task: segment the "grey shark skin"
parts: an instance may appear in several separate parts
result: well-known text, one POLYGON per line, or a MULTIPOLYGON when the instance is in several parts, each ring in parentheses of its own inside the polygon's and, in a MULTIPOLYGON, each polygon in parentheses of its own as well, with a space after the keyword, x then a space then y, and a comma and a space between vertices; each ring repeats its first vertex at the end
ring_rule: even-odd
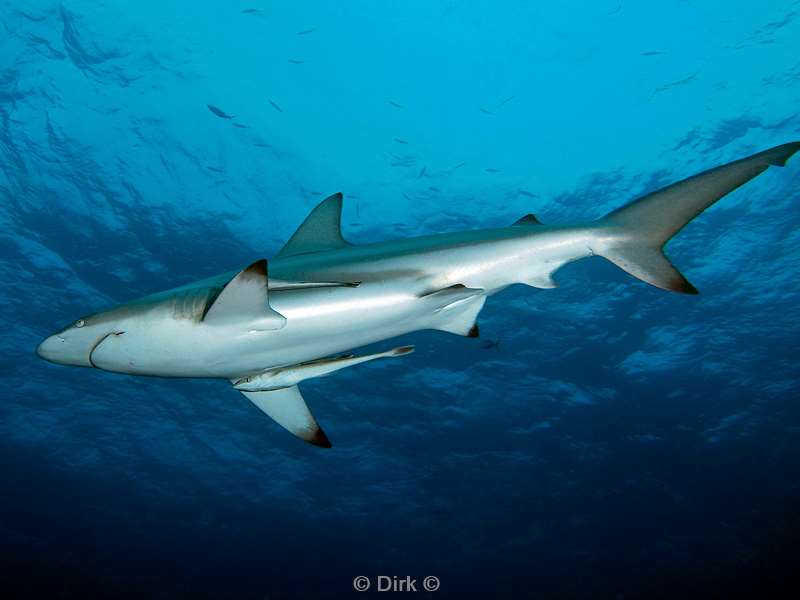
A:
POLYGON ((306 364, 324 364, 325 357, 418 330, 435 329, 473 337, 477 335, 476 319, 487 297, 517 282, 540 288, 556 288, 553 273, 567 263, 593 255, 602 256, 640 280, 667 290, 694 295, 697 291, 662 253, 666 242, 710 205, 773 165, 782 166, 800 147, 800 142, 788 143, 696 175, 643 197, 593 222, 576 225, 545 226, 530 214, 508 227, 434 235, 356 246, 345 241, 340 230, 342 194, 336 194, 319 203, 269 265, 263 258, 239 272, 228 273, 147 297, 81 319, 43 341, 36 351, 44 359, 56 363, 89 367, 137 375, 227 379, 240 385, 249 377, 282 369, 297 376, 278 389, 241 390, 250 401, 288 430, 311 444, 327 447, 331 444, 313 417, 296 386, 304 374, 315 374, 306 364))

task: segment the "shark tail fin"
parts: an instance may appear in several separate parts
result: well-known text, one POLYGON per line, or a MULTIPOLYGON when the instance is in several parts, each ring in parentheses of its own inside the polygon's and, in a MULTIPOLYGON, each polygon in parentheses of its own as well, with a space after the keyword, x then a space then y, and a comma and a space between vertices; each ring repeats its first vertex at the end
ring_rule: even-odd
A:
POLYGON ((784 166, 789 158, 800 149, 800 141, 784 144, 688 178, 640 198, 608 214, 595 223, 596 227, 591 251, 604 257, 635 277, 659 288, 686 294, 697 294, 697 290, 672 264, 663 252, 664 245, 692 220, 706 209, 726 195, 763 172, 771 165, 784 166))

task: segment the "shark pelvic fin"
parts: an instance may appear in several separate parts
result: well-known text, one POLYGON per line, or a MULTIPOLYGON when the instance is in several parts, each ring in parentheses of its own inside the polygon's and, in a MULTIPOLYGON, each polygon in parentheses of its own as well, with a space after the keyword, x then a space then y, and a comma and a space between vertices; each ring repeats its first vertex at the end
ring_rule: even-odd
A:
POLYGON ((269 391, 241 392, 244 396, 285 429, 301 439, 313 445, 328 448, 332 446, 327 436, 321 428, 310 411, 297 386, 293 386, 269 391))
POLYGON ((478 328, 476 320, 486 301, 485 290, 477 288, 468 288, 460 284, 457 284, 425 295, 424 298, 435 304, 434 313, 434 320, 430 328, 468 337, 478 337, 478 328))
POLYGON ((210 325, 225 325, 240 322, 257 330, 271 330, 280 329, 286 325, 285 317, 270 307, 268 302, 267 271, 267 262, 264 258, 255 262, 239 273, 229 281, 207 308, 202 321, 210 325))
POLYGON ((340 192, 326 198, 315 207, 276 256, 276 258, 283 258, 310 253, 344 248, 351 245, 342 238, 341 227, 341 215, 343 203, 343 196, 340 192))

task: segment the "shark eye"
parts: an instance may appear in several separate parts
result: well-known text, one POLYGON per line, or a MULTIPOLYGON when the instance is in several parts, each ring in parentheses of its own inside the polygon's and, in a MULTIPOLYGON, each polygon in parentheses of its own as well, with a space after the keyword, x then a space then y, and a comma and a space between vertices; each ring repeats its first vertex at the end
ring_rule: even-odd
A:
POLYGON ((84 326, 85 325, 85 321, 84 319, 80 319, 76 321, 74 325, 75 327, 80 328, 84 326))

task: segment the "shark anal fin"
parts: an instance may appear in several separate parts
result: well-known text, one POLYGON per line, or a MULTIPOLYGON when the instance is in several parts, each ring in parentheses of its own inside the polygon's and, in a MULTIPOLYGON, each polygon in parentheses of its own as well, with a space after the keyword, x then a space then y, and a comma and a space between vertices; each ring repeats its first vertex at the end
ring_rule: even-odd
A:
POLYGON ((229 281, 207 308, 202 318, 203 322, 210 325, 225 325, 239 322, 265 330, 279 329, 285 326, 286 320, 281 314, 271 308, 268 301, 267 274, 267 262, 264 258, 255 262, 239 273, 229 281))
POLYGON ((266 414, 288 431, 303 440, 313 445, 328 448, 332 446, 326 434, 319 425, 306 404, 297 386, 288 387, 269 391, 248 392, 242 390, 242 394, 266 414))
POLYGON ((343 239, 341 231, 341 215, 343 203, 343 197, 342 193, 336 193, 323 200, 311 212, 276 256, 276 258, 283 258, 310 253, 344 248, 351 245, 343 239))

